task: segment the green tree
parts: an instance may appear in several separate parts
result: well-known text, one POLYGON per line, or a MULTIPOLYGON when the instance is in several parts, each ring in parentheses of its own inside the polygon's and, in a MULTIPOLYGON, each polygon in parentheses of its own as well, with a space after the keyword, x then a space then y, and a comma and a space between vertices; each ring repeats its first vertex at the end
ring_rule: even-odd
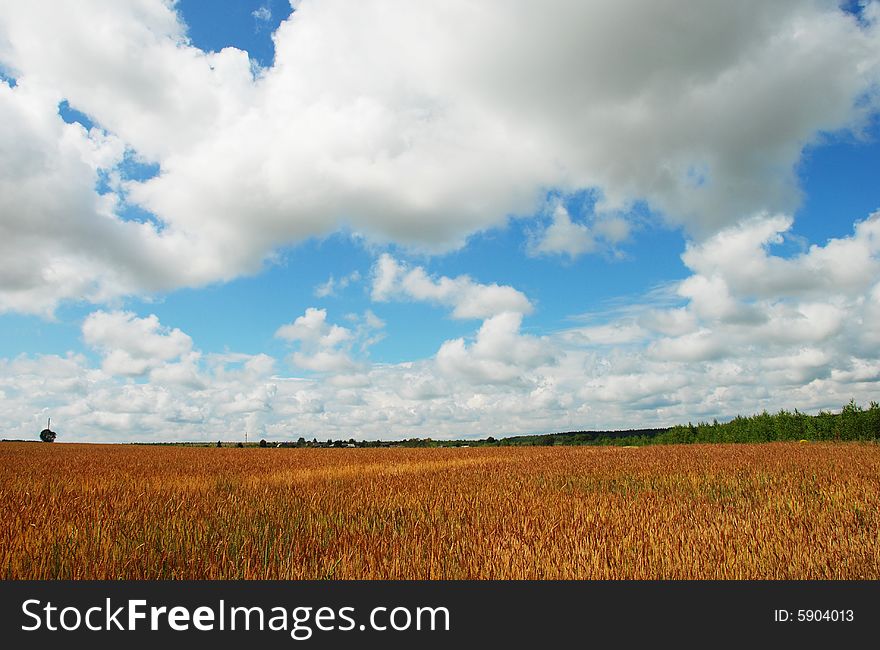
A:
POLYGON ((856 404, 855 400, 851 399, 843 408, 839 417, 839 429, 840 437, 845 440, 851 440, 863 438, 862 429, 862 416, 863 408, 856 404))

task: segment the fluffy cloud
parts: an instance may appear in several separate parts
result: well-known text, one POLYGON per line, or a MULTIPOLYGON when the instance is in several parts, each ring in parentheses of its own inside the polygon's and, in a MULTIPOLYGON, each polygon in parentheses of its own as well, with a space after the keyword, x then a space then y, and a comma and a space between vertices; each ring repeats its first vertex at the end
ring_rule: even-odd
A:
POLYGON ((525 374, 541 365, 552 363, 554 359, 552 350, 547 341, 534 337, 520 334, 521 313, 504 312, 486 319, 477 333, 474 343, 468 346, 463 338, 445 342, 439 350, 436 357, 438 368, 442 373, 473 383, 486 383, 493 384, 521 381, 525 374))
POLYGON ((592 225, 573 220, 567 208, 560 202, 553 206, 551 223, 542 230, 529 247, 529 253, 533 255, 566 255, 571 259, 599 250, 612 249, 629 238, 630 226, 627 221, 619 216, 606 215, 599 219, 594 219, 592 225))
POLYGON ((325 309, 308 308, 303 315, 297 318, 293 323, 282 326, 276 331, 275 336, 287 341, 299 343, 299 349, 293 353, 291 359, 296 366, 318 372, 340 372, 353 369, 356 365, 347 352, 353 337, 351 330, 334 324, 328 324, 326 320, 327 313, 325 309))
POLYGON ((350 339, 352 334, 348 329, 335 325, 329 325, 326 321, 326 309, 308 308, 303 316, 298 317, 293 323, 282 326, 276 332, 276 337, 289 341, 298 341, 324 348, 334 347, 350 339))
POLYGON ((387 254, 382 254, 374 266, 372 276, 372 299, 378 301, 387 301, 393 298, 432 302, 453 308, 452 317, 463 319, 482 319, 506 312, 521 314, 530 314, 533 308, 526 295, 511 287, 495 284, 482 284, 475 282, 467 276, 431 278, 422 267, 410 268, 387 254))
MULTIPOLYGON (((104 357, 102 367, 108 374, 135 376, 141 375, 166 363, 188 354, 192 348, 192 339, 180 330, 163 328, 155 314, 142 319, 130 312, 111 312, 97 311, 88 316, 82 326, 83 339, 88 345, 101 351, 104 357)), ((172 377, 166 372, 166 378, 172 377)))
POLYGON ((585 224, 572 222, 569 213, 563 205, 557 205, 553 213, 553 221, 544 231, 539 240, 533 247, 533 253, 555 254, 565 254, 572 258, 594 250, 597 245, 589 229, 585 224))
POLYGON ((532 304, 524 294, 510 286, 477 284, 468 276, 431 278, 422 267, 410 268, 384 253, 374 265, 372 276, 372 299, 378 301, 387 301, 392 299, 428 301, 451 307, 454 319, 484 319, 471 344, 460 338, 443 342, 434 359, 440 378, 419 376, 415 385, 405 391, 414 396, 430 395, 442 385, 438 378, 475 384, 493 385, 523 382, 523 376, 543 364, 554 362, 553 350, 547 339, 520 334, 523 315, 532 312, 532 304))
MULTIPOLYGON (((869 366, 876 357, 877 328, 874 318, 880 273, 880 212, 856 224, 852 236, 828 241, 824 246, 814 245, 802 253, 788 258, 773 254, 769 246, 780 243, 792 224, 789 218, 771 216, 756 218, 721 232, 700 244, 691 244, 681 258, 694 273, 679 285, 679 292, 688 302, 685 308, 644 313, 639 324, 662 335, 649 346, 649 353, 658 359, 700 361, 723 358, 748 359, 754 368, 778 369, 791 366, 796 372, 807 358, 817 370, 817 378, 830 376, 833 369, 869 366)), ((793 373, 792 383, 802 383, 798 372, 793 373)))
MULTIPOLYGON (((880 212, 856 224, 854 236, 830 240, 825 246, 812 245, 806 253, 790 260, 770 254, 769 246, 783 243, 785 233, 793 226, 793 219, 783 215, 755 217, 720 233, 703 243, 690 245, 681 259, 712 287, 711 292, 735 293, 746 298, 767 298, 781 295, 804 297, 825 297, 834 292, 849 294, 864 292, 880 274, 880 212)), ((691 293, 697 301, 704 292, 694 289, 695 281, 682 287, 683 293, 691 293)))
MULTIPOLYGON (((159 0, 110 3, 87 0, 75 3, 5 1, 0 12, 0 64, 18 82, 14 89, 0 82, 0 114, 7 126, 0 170, 4 271, 0 276, 0 309, 49 313, 58 300, 81 296, 98 303, 114 295, 194 286, 257 271, 278 247, 348 226, 374 238, 437 250, 459 245, 469 234, 504 223, 508 216, 535 214, 549 189, 565 193, 591 188, 599 198, 595 231, 612 241, 625 238, 627 209, 639 199, 698 238, 710 236, 755 213, 791 212, 799 196, 794 170, 804 146, 835 130, 858 129, 875 108, 880 52, 876 2, 867 6, 860 20, 840 10, 836 1, 640 2, 471 3, 460 0, 415 4, 389 0, 301 2, 275 34, 275 65, 259 70, 244 52, 231 48, 209 54, 191 46, 172 3, 159 0), (147 180, 125 180, 118 167, 125 149, 159 165, 159 174, 147 180), (100 127, 88 132, 61 122, 56 105, 65 98, 100 127), (120 219, 122 201, 141 206, 153 216, 145 224, 120 219), (95 183, 102 173, 119 176, 115 194, 97 195, 95 183)), ((586 235, 573 221, 556 220, 545 240, 547 249, 575 255, 588 249, 586 235), (566 247, 553 228, 576 235, 566 247)))
POLYGON ((165 275, 154 262, 152 254, 156 238, 140 224, 123 222, 113 217, 114 196, 98 196, 93 189, 98 179, 97 169, 111 167, 121 160, 124 148, 119 140, 96 129, 88 131, 78 124, 65 124, 57 115, 58 99, 22 83, 13 88, 0 82, 0 119, 5 126, 0 133, 0 303, 0 310, 50 314, 59 298, 86 299, 99 302, 133 287, 146 290, 162 284, 165 275))

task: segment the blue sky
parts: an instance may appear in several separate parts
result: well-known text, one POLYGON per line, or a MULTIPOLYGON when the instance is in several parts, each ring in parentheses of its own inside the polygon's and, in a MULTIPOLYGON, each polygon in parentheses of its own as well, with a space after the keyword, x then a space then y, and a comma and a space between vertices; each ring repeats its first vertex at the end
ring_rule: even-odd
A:
POLYGON ((674 16, 647 16, 653 8, 563 7, 535 28, 534 8, 475 16, 466 2, 402 9, 371 0, 353 7, 344 3, 230 2, 140 0, 129 8, 19 9, 0 21, 3 118, 16 134, 1 154, 5 266, 0 266, 0 390, 10 432, 24 435, 49 412, 71 440, 194 439, 247 428, 281 440, 294 430, 325 437, 467 436, 658 425, 785 407, 814 411, 876 396, 880 365, 878 248, 880 33, 877 3, 768 9, 759 3, 701 9, 692 15, 693 34, 677 34, 674 16), (727 24, 736 26, 717 42, 703 37, 727 24), (93 24, 105 26, 106 42, 87 34, 93 24), (35 44, 58 41, 69 55, 35 44))
POLYGON ((234 47, 247 51, 250 57, 264 67, 272 66, 274 56, 274 47, 272 35, 280 24, 291 15, 291 5, 284 0, 267 0, 262 2, 225 0, 184 0, 178 3, 178 10, 188 27, 187 33, 193 45, 207 51, 217 51, 225 47, 234 47))

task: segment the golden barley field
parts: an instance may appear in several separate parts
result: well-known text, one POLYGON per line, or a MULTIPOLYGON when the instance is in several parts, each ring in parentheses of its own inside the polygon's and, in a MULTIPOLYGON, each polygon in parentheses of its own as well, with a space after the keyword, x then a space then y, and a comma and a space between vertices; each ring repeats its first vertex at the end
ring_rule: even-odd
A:
POLYGON ((364 579, 797 579, 880 578, 880 445, 863 443, 653 446, 634 449, 607 447, 456 448, 443 449, 237 449, 0 443, 0 570, 5 579, 364 579))

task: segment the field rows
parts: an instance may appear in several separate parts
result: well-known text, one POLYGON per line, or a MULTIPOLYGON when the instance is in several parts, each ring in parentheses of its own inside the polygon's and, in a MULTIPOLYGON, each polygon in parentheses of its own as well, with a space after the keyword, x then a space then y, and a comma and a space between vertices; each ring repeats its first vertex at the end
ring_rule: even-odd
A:
POLYGON ((870 443, 658 446, 637 449, 594 447, 415 449, 235 449, 0 443, 0 571, 4 578, 284 578, 428 578, 432 579, 605 578, 880 578, 880 446, 870 443))

